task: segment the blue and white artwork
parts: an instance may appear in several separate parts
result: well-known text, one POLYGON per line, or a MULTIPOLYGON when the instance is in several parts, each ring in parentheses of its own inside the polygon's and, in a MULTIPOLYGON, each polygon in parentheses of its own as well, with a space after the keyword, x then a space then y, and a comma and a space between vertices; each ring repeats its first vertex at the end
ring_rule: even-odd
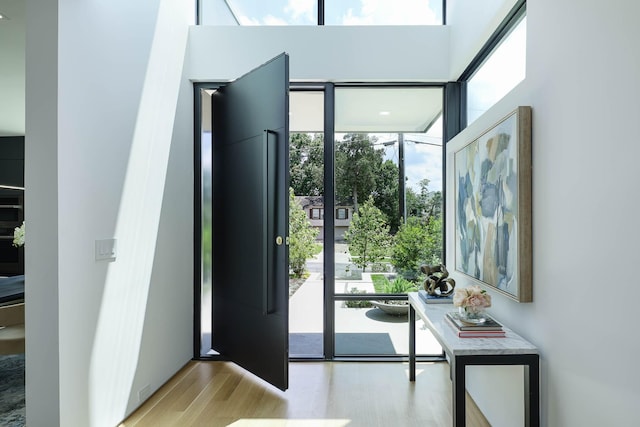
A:
POLYGON ((519 290, 518 235, 519 201, 518 186, 518 116, 514 113, 477 139, 455 153, 456 205, 456 270, 503 291, 517 299, 519 290))

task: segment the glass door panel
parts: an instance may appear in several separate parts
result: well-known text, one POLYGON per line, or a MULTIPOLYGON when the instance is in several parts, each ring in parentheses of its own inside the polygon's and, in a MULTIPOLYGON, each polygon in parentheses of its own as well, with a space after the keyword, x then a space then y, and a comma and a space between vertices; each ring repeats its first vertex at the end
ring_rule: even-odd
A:
POLYGON ((324 272, 323 252, 324 218, 324 93, 320 91, 298 91, 292 90, 290 94, 290 132, 289 148, 290 180, 290 205, 289 288, 289 340, 290 356, 296 358, 324 358, 324 272))
POLYGON ((211 349, 212 311, 212 264, 211 260, 212 250, 212 149, 211 99, 215 89, 200 89, 201 110, 200 121, 200 199, 201 243, 200 270, 201 278, 200 301, 200 356, 204 357, 218 353, 211 349))

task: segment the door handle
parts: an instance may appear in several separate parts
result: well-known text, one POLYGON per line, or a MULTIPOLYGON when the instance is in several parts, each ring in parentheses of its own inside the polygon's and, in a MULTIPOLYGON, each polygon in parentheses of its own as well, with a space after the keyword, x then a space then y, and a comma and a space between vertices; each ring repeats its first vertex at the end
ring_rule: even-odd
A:
MULTIPOLYGON (((270 169, 270 164, 274 159, 270 158, 272 155, 272 148, 277 142, 278 133, 274 131, 266 128, 263 132, 263 144, 265 178, 263 182, 263 208, 267 219, 264 224, 263 229, 263 240, 265 244, 263 258, 263 287, 262 291, 263 303, 263 314, 268 315, 275 312, 273 300, 275 292, 272 288, 275 284, 273 266, 269 257, 272 234, 270 229, 273 225, 274 218, 269 214, 269 186, 274 184, 270 182, 272 174, 276 172, 270 169)), ((276 241, 277 246, 282 244, 282 236, 277 236, 276 241), (277 242, 280 238, 280 243, 277 242)))

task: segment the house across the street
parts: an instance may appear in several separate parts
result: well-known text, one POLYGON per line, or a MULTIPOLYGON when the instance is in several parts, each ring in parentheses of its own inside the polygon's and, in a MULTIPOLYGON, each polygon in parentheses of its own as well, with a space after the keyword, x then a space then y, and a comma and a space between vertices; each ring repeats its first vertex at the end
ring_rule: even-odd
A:
MULTIPOLYGON (((318 232, 316 239, 323 242, 324 220, 324 196, 295 196, 296 200, 305 212, 312 226, 316 228, 318 232)), ((337 202, 335 208, 334 218, 335 224, 335 241, 344 241, 344 233, 348 230, 351 220, 353 212, 353 204, 337 202)))

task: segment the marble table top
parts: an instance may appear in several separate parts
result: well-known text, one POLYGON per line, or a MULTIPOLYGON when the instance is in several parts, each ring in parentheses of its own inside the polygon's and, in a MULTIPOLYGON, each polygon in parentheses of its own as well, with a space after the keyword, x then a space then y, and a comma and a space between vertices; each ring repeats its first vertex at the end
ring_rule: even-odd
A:
POLYGON ((503 326, 506 336, 498 338, 459 338, 445 319, 446 312, 458 310, 451 304, 426 304, 419 296, 417 292, 409 292, 408 297, 409 303, 413 306, 418 316, 423 319, 426 325, 432 332, 447 354, 455 356, 464 355, 492 355, 539 354, 538 349, 532 344, 521 337, 504 325, 503 326))

